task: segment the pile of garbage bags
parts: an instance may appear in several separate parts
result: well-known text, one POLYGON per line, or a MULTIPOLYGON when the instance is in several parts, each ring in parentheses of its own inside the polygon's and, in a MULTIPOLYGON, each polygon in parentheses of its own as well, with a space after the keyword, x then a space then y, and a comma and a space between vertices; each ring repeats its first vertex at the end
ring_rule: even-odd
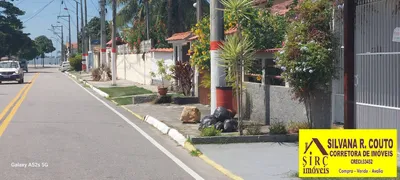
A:
POLYGON ((214 127, 218 130, 222 130, 222 132, 235 132, 237 131, 238 123, 237 121, 233 119, 234 115, 232 112, 227 109, 223 107, 218 107, 214 112, 212 115, 210 115, 203 117, 200 121, 199 129, 200 131, 205 128, 210 127, 214 127))

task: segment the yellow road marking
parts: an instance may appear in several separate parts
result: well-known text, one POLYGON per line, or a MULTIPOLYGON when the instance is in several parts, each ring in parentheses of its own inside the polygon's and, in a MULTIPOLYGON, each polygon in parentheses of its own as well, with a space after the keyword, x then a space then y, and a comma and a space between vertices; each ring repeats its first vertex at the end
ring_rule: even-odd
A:
MULTIPOLYGON (((29 85, 30 84, 26 84, 18 93, 14 98, 6 107, 1 113, 0 116, 0 120, 4 119, 3 118, 6 114, 11 108, 20 97, 21 95, 24 91, 29 85)), ((34 74, 36 75, 32 78, 34 78, 39 74, 34 74)))
POLYGON ((135 116, 139 119, 143 121, 144 119, 145 118, 139 115, 140 114, 135 113, 129 109, 124 106, 120 106, 135 116))
POLYGON ((28 84, 29 86, 24 92, 20 99, 18 101, 12 109, 8 116, 6 118, 0 126, 0 137, 1 137, 11 120, 14 116, 17 111, 26 97, 30 89, 37 78, 39 74, 36 74, 33 79, 32 79, 30 84, 28 84))
MULTIPOLYGON (((205 155, 203 154, 199 154, 201 155, 197 156, 207 163, 213 167, 227 176, 231 179, 234 180, 243 180, 243 178, 234 174, 228 170, 226 169, 222 166, 218 164, 209 158, 205 155)), ((189 142, 185 142, 184 147, 186 149, 189 151, 191 151, 198 150, 189 142)))

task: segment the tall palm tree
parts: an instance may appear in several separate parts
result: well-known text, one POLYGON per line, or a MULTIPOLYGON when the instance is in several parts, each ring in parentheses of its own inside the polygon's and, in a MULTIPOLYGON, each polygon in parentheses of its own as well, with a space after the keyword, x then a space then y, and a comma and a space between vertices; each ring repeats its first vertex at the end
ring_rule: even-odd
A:
MULTIPOLYGON (((189 30, 192 25, 196 22, 196 11, 193 7, 193 3, 197 0, 116 0, 118 6, 123 8, 117 13, 117 27, 120 28, 125 26, 134 25, 135 22, 143 22, 146 17, 146 5, 148 2, 149 12, 149 18, 150 24, 157 21, 161 21, 166 22, 167 26, 168 37, 174 33, 189 30)), ((109 4, 113 0, 108 0, 109 4)), ((205 14, 209 11, 206 9, 205 14)), ((209 5, 205 5, 206 7, 209 5)))
MULTIPOLYGON (((139 15, 142 17, 144 17, 144 8, 143 0, 116 0, 117 6, 122 7, 117 13, 117 22, 116 24, 118 28, 120 28, 128 25, 132 23, 132 20, 136 19, 138 16, 139 15)), ((107 0, 108 4, 112 4, 112 0, 107 0)), ((149 1, 147 0, 146 0, 144 1, 149 1)))

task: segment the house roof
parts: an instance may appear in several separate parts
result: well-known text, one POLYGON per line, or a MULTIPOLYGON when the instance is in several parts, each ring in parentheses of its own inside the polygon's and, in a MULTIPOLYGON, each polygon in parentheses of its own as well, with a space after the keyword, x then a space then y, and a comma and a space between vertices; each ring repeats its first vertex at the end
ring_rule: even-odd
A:
MULTIPOLYGON (((225 35, 235 34, 234 33, 238 30, 236 29, 238 28, 234 27, 230 29, 226 31, 225 30, 225 35)), ((198 38, 197 34, 196 36, 193 36, 187 39, 190 41, 196 40, 198 38)))
MULTIPOLYGON (((127 43, 122 39, 118 37, 115 38, 116 42, 116 45, 120 45, 125 44, 127 43)), ((107 42, 106 45, 111 46, 112 44, 112 40, 111 40, 107 42)))
MULTIPOLYGON (((78 47, 78 43, 70 43, 72 44, 72 48, 77 49, 78 47)), ((67 49, 69 47, 69 43, 67 41, 66 45, 67 49)))
POLYGON ((170 37, 165 40, 170 41, 175 41, 182 40, 186 40, 191 37, 193 36, 191 35, 193 35, 191 31, 187 31, 187 32, 176 33, 174 34, 170 37))
POLYGON ((149 52, 173 52, 173 48, 153 48, 155 49, 150 49, 149 52))
MULTIPOLYGON (((268 9, 270 9, 272 13, 276 13, 282 15, 286 14, 289 10, 289 5, 294 1, 292 0, 274 0, 274 4, 268 9)), ((266 6, 269 1, 270 0, 254 0, 253 3, 256 6, 266 6)), ((301 1, 303 0, 299 0, 301 1)))
POLYGON ((272 53, 280 51, 282 48, 271 48, 273 49, 269 49, 257 50, 257 52, 262 53, 260 52, 265 52, 272 53))

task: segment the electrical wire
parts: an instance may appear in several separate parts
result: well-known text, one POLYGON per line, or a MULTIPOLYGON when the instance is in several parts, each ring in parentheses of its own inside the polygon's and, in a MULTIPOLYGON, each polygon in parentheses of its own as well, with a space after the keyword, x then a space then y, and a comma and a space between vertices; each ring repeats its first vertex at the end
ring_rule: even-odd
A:
MULTIPOLYGON (((64 7, 66 8, 63 8, 67 11, 68 15, 70 15, 69 10, 69 8, 68 8, 66 3, 64 3, 64 7)), ((68 0, 67 2, 69 2, 68 0)))
POLYGON ((25 1, 26 0, 22 0, 15 5, 17 6, 21 4, 21 3, 25 1))
MULTIPOLYGON (((68 8, 68 11, 70 11, 75 14, 76 12, 73 10, 68 8)), ((93 18, 94 17, 97 17, 89 14, 86 16, 91 17, 93 18)), ((72 5, 70 1, 67 1, 70 5, 74 7, 74 5, 72 5)), ((78 17, 80 18, 79 14, 78 17)), ((96 9, 98 8, 96 7, 95 7, 96 9)))
POLYGON ((100 11, 93 1, 94 0, 91 0, 92 5, 93 3, 93 8, 94 6, 97 11, 97 12, 101 12, 100 11))
POLYGON ((32 16, 23 22, 25 23, 32 19, 40 13, 48 6, 53 2, 56 0, 52 0, 42 8, 36 13, 32 16))
POLYGON ((62 3, 63 0, 61 0, 59 12, 58 16, 60 16, 61 15, 62 3))

